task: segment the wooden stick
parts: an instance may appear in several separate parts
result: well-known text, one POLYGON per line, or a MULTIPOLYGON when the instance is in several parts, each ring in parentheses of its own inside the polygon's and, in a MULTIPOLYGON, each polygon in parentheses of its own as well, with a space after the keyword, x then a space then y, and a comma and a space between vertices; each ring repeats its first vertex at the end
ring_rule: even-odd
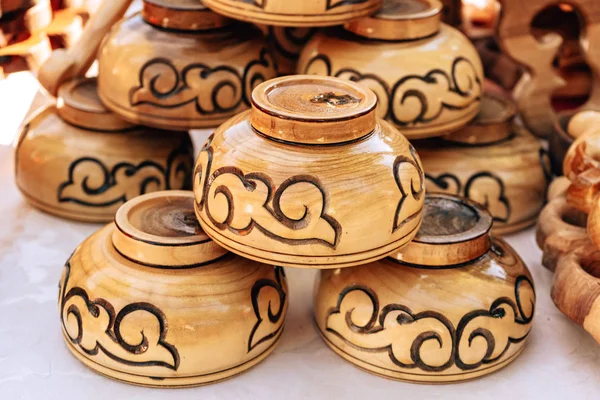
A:
POLYGON ((41 67, 38 74, 38 79, 41 85, 53 95, 56 96, 59 86, 65 81, 71 78, 84 75, 92 64, 102 40, 108 31, 124 14, 132 0, 105 0, 101 5, 96 13, 89 20, 80 38, 71 49, 63 50, 58 50, 54 51, 48 60, 41 67))

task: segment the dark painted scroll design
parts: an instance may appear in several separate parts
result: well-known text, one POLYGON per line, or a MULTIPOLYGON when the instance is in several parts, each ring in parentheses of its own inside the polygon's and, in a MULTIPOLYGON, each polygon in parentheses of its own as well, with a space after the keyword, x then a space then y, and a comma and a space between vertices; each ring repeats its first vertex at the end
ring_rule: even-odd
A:
POLYGON ((442 192, 466 197, 483 205, 489 210, 493 217, 494 221, 506 223, 510 220, 511 214, 511 206, 510 201, 506 194, 505 184, 501 178, 492 172, 488 171, 481 171, 470 176, 463 185, 459 177, 451 173, 444 173, 439 175, 425 174, 425 179, 429 183, 428 190, 435 192, 442 192))
POLYGON ((468 371, 476 369, 484 365, 497 363, 506 355, 512 344, 519 343, 526 339, 530 331, 534 313, 535 295, 533 284, 528 276, 521 275, 516 278, 514 289, 514 298, 502 297, 495 300, 488 309, 475 310, 467 313, 462 317, 456 326, 441 312, 432 310, 417 312, 402 304, 388 304, 382 307, 375 291, 363 285, 357 284, 351 285, 343 289, 338 298, 336 306, 330 310, 326 318, 326 331, 340 339, 347 345, 357 350, 372 353, 387 353, 391 362, 397 367, 405 369, 417 369, 428 372, 442 372, 455 365, 461 370, 468 371), (366 323, 356 323, 352 318, 358 300, 362 306, 371 305, 372 314, 366 323), (428 346, 428 359, 436 358, 440 362, 434 364, 426 362, 422 356, 423 345, 433 341, 436 346, 428 346), (481 354, 481 350, 472 347, 474 341, 484 340, 486 351, 481 354), (476 361, 466 362, 465 359, 473 360, 475 356, 476 361), (517 333, 512 337, 508 332, 517 333))
POLYGON ((396 183, 401 193, 401 197, 395 213, 392 232, 396 231, 406 224, 419 216, 421 211, 425 186, 424 174, 414 148, 410 145, 409 149, 411 157, 408 157, 403 155, 396 157, 393 166, 393 172, 396 183), (408 184, 401 179, 403 177, 416 175, 417 179, 411 178, 408 184))
POLYGON ((192 63, 179 70, 172 60, 161 57, 152 59, 145 63, 140 70, 138 86, 131 88, 129 95, 130 105, 134 107, 144 105, 164 109, 175 109, 193 104, 197 115, 207 115, 231 113, 243 104, 250 107, 251 101, 251 91, 259 84, 276 76, 273 58, 268 49, 262 48, 258 58, 249 62, 245 67, 242 74, 235 68, 228 65, 209 65, 202 63, 192 63))
POLYGON ((275 280, 269 279, 259 279, 253 286, 251 292, 251 297, 253 309, 257 321, 251 330, 248 342, 248 353, 257 346, 276 337, 282 329, 285 317, 284 312, 286 307, 287 295, 287 290, 285 282, 285 274, 282 267, 275 267, 275 280))
POLYGON ((432 123, 446 111, 454 111, 467 109, 480 100, 483 87, 474 65, 467 59, 463 57, 458 57, 454 60, 449 72, 441 69, 433 69, 422 75, 407 75, 402 77, 389 88, 386 82, 375 74, 364 74, 354 69, 344 68, 333 72, 331 61, 327 55, 318 54, 309 61, 304 69, 304 73, 339 77, 363 84, 375 92, 378 98, 378 115, 383 118, 390 118, 396 125, 409 127, 417 124, 432 123), (415 114, 415 100, 419 105, 415 114))
POLYGON ((117 311, 113 305, 105 299, 99 298, 91 299, 86 291, 79 287, 69 287, 69 280, 71 268, 70 259, 65 263, 64 277, 59 287, 61 318, 62 326, 65 334, 70 343, 88 356, 96 356, 101 352, 114 361, 121 364, 138 367, 162 367, 177 371, 180 364, 180 356, 176 347, 167 341, 168 323, 166 315, 157 307, 151 303, 143 302, 131 303, 117 311), (140 328, 140 343, 131 344, 124 339, 121 332, 122 326, 127 326, 135 313, 138 317, 142 313, 149 315, 152 323, 140 328), (85 327, 89 324, 99 324, 104 324, 104 335, 98 336, 97 330, 92 334, 86 332, 85 327), (152 351, 154 359, 148 359, 146 352, 152 351), (71 318, 75 318, 75 327, 67 322, 71 318))
POLYGON ((310 175, 295 175, 285 180, 278 187, 266 173, 245 173, 237 167, 228 166, 212 171, 212 135, 201 151, 194 175, 194 179, 201 193, 197 193, 197 208, 204 212, 211 224, 218 230, 227 230, 237 235, 248 235, 255 229, 272 239, 291 245, 318 244, 332 248, 336 248, 341 237, 342 228, 338 221, 327 213, 329 197, 327 192, 318 178, 310 175), (303 204, 290 203, 285 200, 297 188, 303 191, 303 204), (251 215, 245 212, 250 204, 253 210, 251 215), (304 238, 298 238, 298 232, 307 232, 304 238), (220 208, 219 216, 214 212, 220 208), (318 238, 312 235, 319 233, 318 238))

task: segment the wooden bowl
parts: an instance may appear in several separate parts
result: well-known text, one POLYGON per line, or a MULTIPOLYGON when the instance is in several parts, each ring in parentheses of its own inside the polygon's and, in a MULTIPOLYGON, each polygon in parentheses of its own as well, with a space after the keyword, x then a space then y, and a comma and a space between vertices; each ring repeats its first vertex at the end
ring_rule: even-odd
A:
POLYGON ((382 5, 382 0, 313 0, 309 1, 267 0, 250 1, 244 0, 202 0, 204 4, 220 14, 236 19, 259 24, 292 27, 313 27, 338 25, 351 20, 373 14, 382 5))
POLYGON ((283 269, 247 260, 229 253, 210 240, 200 228, 194 215, 192 191, 164 191, 137 197, 120 208, 114 222, 97 231, 79 245, 65 265, 60 284, 59 307, 63 333, 68 349, 83 363, 95 371, 118 380, 139 385, 158 387, 184 387, 216 382, 241 373, 264 359, 278 343, 287 311, 287 287, 283 269))
POLYGON ((427 193, 440 192, 462 196, 478 202, 487 207, 494 219, 494 234, 504 234, 515 232, 534 225, 544 204, 551 173, 547 153, 538 139, 534 137, 523 127, 513 122, 515 111, 514 104, 498 95, 484 94, 481 111, 472 123, 444 138, 413 142, 422 161, 425 173, 427 193))
POLYGON ((428 194, 425 200, 423 223, 414 241, 392 257, 362 266, 320 272, 314 306, 316 322, 325 342, 337 353, 352 363, 370 372, 389 378, 422 383, 460 382, 484 376, 505 366, 516 358, 524 348, 532 325, 535 305, 535 292, 530 272, 514 250, 506 243, 489 235, 493 217, 479 205, 459 197, 440 194, 428 194))
POLYGON ((484 79, 482 64, 475 48, 467 38, 455 28, 440 22, 442 6, 438 0, 386 0, 381 10, 373 16, 345 24, 346 31, 335 29, 319 33, 312 38, 302 51, 298 66, 298 73, 335 76, 363 84, 375 92, 379 99, 378 116, 394 124, 409 139, 437 136, 453 131, 468 123, 479 111, 484 79))
POLYGON ((231 21, 210 11, 197 1, 187 0, 166 1, 162 0, 145 0, 143 12, 118 22, 105 39, 99 51, 99 95, 106 106, 130 122, 164 129, 183 130, 215 127, 241 111, 249 109, 251 91, 258 83, 276 76, 273 59, 261 34, 258 30, 248 25, 231 24, 231 21))
POLYGON ((193 145, 187 132, 169 132, 133 125, 120 119, 105 108, 97 97, 95 79, 76 79, 68 82, 60 87, 57 105, 46 108, 29 120, 24 127, 16 147, 15 165, 16 183, 25 198, 33 205, 48 213, 71 219, 94 222, 110 222, 120 205, 138 195, 158 190, 191 188, 193 160, 193 145))
POLYGON ((365 87, 345 80, 326 77, 296 75, 270 80, 258 86, 252 94, 253 110, 238 115, 219 127, 204 146, 197 161, 194 176, 197 215, 205 232, 219 244, 246 257, 279 265, 316 268, 336 268, 360 264, 381 258, 408 243, 415 235, 420 224, 424 192, 423 170, 417 154, 407 140, 390 125, 375 116, 376 96, 365 87))

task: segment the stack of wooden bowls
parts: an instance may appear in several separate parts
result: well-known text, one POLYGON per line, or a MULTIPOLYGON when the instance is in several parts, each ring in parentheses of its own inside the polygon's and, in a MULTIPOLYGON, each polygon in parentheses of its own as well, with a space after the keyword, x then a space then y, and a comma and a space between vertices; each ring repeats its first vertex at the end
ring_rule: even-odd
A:
POLYGON ((248 369, 266 357, 280 340, 289 303, 283 267, 319 269, 314 308, 317 327, 329 347, 357 366, 386 377, 417 382, 462 381, 485 375, 507 365, 523 350, 533 319, 536 298, 531 275, 517 254, 504 242, 491 236, 491 227, 508 232, 531 224, 542 203, 547 184, 539 144, 513 123, 514 107, 504 98, 483 94, 484 80, 479 56, 464 34, 441 22, 442 4, 437 0, 370 0, 342 1, 144 0, 142 12, 122 19, 130 0, 105 1, 88 23, 76 47, 54 53, 40 70, 39 81, 58 98, 56 106, 43 111, 25 126, 17 148, 17 182, 26 198, 42 210, 71 219, 111 222, 84 241, 67 261, 60 285, 59 307, 64 337, 70 351, 93 370, 119 380, 148 386, 181 387, 220 381, 248 369), (201 148, 193 167, 188 129, 216 128, 201 148), (98 55, 98 80, 82 77, 98 55))

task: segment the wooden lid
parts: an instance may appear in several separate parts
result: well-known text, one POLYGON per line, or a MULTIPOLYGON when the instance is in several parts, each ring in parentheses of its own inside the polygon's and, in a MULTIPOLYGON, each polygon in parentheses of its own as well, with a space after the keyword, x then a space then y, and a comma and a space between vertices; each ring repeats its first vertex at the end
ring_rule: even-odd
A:
POLYGON ((345 29, 361 36, 374 39, 387 40, 411 40, 418 39, 430 36, 438 32, 440 28, 443 5, 441 1, 437 0, 384 0, 382 6, 377 13, 369 17, 355 20, 345 24, 345 29))
POLYGON ((402 262, 419 266, 446 267, 460 265, 476 259, 486 253, 491 245, 489 232, 492 226, 492 216, 480 205, 467 199, 451 195, 434 193, 426 195, 423 211, 423 218, 421 227, 414 240, 392 258, 402 262))
POLYGON ((482 97, 481 106, 480 110, 474 120, 464 127, 444 137, 444 139, 456 142, 471 144, 487 144, 499 141, 507 138, 511 135, 513 121, 517 113, 516 106, 513 101, 503 96, 489 93, 485 93, 482 97))
POLYGON ((150 266, 179 268, 183 267, 198 266, 213 261, 227 253, 227 251, 216 244, 205 234, 199 224, 194 211, 194 196, 192 191, 173 190, 156 192, 139 196, 129 201, 119 208, 115 216, 115 229, 112 236, 112 242, 118 252, 132 261, 150 266))
POLYGON ((295 75, 273 79, 258 85, 252 94, 251 124, 258 132, 273 139, 287 142, 305 144, 328 144, 348 142, 362 137, 372 132, 376 126, 376 111, 377 98, 371 90, 353 82, 336 78, 307 75, 295 75))
POLYGON ((155 26, 167 29, 193 31, 214 29, 230 25, 233 21, 225 16, 215 13, 202 4, 201 0, 144 0, 142 15, 145 21, 155 26))
POLYGON ((117 131, 126 129, 136 126, 120 118, 105 107, 100 100, 97 91, 97 82, 96 78, 76 78, 66 82, 59 87, 58 94, 58 99, 57 103, 59 116, 67 122, 82 128, 103 131, 117 131))

